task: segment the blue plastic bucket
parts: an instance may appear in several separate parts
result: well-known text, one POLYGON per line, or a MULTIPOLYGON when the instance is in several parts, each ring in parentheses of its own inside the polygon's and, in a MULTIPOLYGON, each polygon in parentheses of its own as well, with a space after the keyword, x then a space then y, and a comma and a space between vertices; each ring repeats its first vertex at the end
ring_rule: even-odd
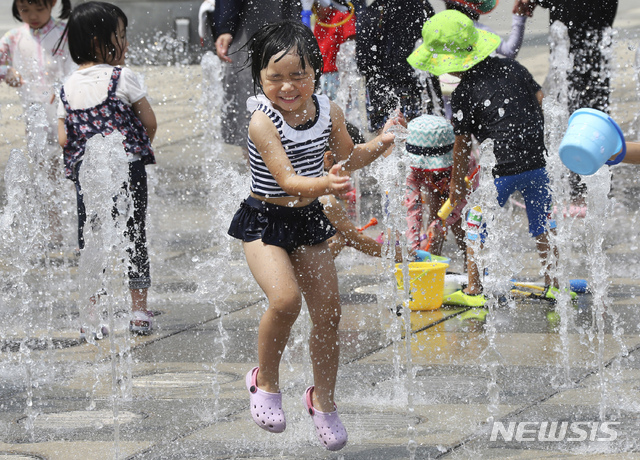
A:
POLYGON ((598 110, 586 108, 581 108, 574 112, 569 119, 569 125, 559 148, 559 155, 564 165, 572 171, 582 175, 592 175, 605 164, 613 165, 619 163, 624 157, 626 153, 626 147, 623 133, 615 121, 607 114, 598 110), (607 160, 621 150, 623 152, 613 161, 607 160))

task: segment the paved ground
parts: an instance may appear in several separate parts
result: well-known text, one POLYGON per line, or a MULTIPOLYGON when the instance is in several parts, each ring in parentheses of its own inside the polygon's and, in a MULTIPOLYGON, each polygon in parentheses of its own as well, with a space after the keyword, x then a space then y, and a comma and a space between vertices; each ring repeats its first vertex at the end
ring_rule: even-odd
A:
MULTIPOLYGON (((77 259, 73 255, 73 235, 70 229, 62 251, 36 254, 7 243, 9 233, 2 235, 0 299, 4 302, 0 341, 0 458, 90 459, 287 458, 403 459, 408 458, 640 458, 640 394, 639 247, 637 237, 637 167, 616 167, 609 210, 596 201, 587 220, 560 222, 567 236, 562 246, 567 278, 587 278, 595 287, 608 287, 607 296, 583 294, 576 305, 555 311, 549 303, 520 299, 508 306, 496 306, 484 322, 453 308, 398 315, 388 268, 380 262, 348 250, 338 258, 344 316, 341 325, 342 355, 337 400, 351 439, 340 454, 329 454, 318 446, 301 402, 302 393, 311 380, 306 342, 309 331, 308 316, 299 318, 282 366, 284 403, 289 419, 287 432, 273 436, 256 428, 250 418, 243 375, 256 363, 257 324, 266 302, 247 270, 239 245, 222 236, 231 211, 246 193, 243 161, 237 149, 204 141, 202 127, 211 125, 213 111, 201 109, 202 75, 199 67, 143 68, 160 125, 157 141, 158 165, 149 169, 152 179, 149 232, 154 283, 149 303, 159 314, 157 332, 148 337, 130 338, 120 311, 126 308, 125 296, 112 295, 115 331, 109 339, 92 344, 78 341, 77 259), (559 441, 544 441, 551 423, 568 429, 559 441)), ((516 262, 518 279, 537 280, 538 268, 533 244, 524 234, 522 210, 511 206, 508 219, 514 244, 503 248, 505 260, 516 262)), ((633 62, 633 50, 618 49, 614 116, 628 133, 639 104, 628 63, 633 62)), ((11 147, 24 148, 15 96, 4 85, 0 89, 0 159, 4 167, 11 147)), ((526 63, 540 80, 546 57, 533 53, 526 63)), ((453 270, 460 270, 460 260, 448 242, 453 270)), ((3 180, 0 201, 8 203, 3 180)), ((72 211, 63 222, 72 229, 72 211)), ((377 212, 373 205, 363 219, 377 212)))

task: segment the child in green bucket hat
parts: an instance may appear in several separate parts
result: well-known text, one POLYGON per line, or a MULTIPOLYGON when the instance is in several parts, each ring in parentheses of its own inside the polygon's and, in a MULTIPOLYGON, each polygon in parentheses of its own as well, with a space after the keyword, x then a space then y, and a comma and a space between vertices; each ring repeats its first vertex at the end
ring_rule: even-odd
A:
POLYGON ((489 56, 499 45, 500 39, 497 35, 475 28, 472 21, 462 13, 454 10, 447 10, 435 15, 424 23, 422 31, 423 43, 407 59, 410 65, 418 69, 426 71, 434 75, 439 76, 445 73, 464 72, 489 56))
MULTIPOLYGON (((530 13, 530 9, 526 6, 521 6, 516 2, 513 11, 510 31, 508 36, 502 37, 500 43, 495 51, 496 54, 503 57, 516 58, 523 42, 527 17, 530 13)), ((492 29, 480 21, 480 17, 493 11, 498 4, 498 0, 444 0, 445 6, 447 10, 456 10, 466 15, 473 21, 474 27, 484 30, 488 32, 495 33, 492 29)), ((460 81, 456 78, 448 74, 444 74, 439 77, 446 119, 451 119, 452 114, 450 103, 450 95, 460 81)))
MULTIPOLYGON (((513 59, 490 56, 501 40, 497 35, 475 28, 471 19, 458 11, 446 10, 427 20, 422 29, 423 44, 407 59, 410 65, 438 76, 447 72, 461 79, 451 98, 453 114, 452 122, 455 135, 452 178, 450 185, 450 200, 454 205, 466 198, 467 188, 463 177, 467 174, 473 136, 481 143, 488 139, 493 140, 496 163, 493 172, 499 206, 504 206, 512 192, 520 191, 525 201, 530 233, 534 238, 543 265, 545 282, 552 296, 558 291, 558 279, 550 276, 549 255, 558 251, 549 242, 548 231, 556 226, 550 216, 552 201, 546 169, 546 148, 544 142, 544 120, 541 107, 543 95, 541 88, 526 68, 513 59)), ((445 304, 479 307, 485 304, 480 275, 474 256, 474 235, 468 232, 467 237, 473 244, 468 245, 467 253, 468 287, 445 297, 445 304)), ((485 234, 480 234, 480 242, 484 241, 485 234)))

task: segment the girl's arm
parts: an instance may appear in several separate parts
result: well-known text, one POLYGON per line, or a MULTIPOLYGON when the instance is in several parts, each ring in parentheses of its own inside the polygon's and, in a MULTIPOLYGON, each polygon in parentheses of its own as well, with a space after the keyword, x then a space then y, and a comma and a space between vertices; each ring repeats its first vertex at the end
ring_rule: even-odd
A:
POLYGON ((249 125, 249 136, 256 147, 269 171, 281 188, 290 196, 314 198, 324 195, 345 193, 351 189, 350 176, 341 173, 342 167, 336 164, 332 167, 327 176, 315 178, 297 175, 283 147, 276 127, 266 114, 257 110, 252 116, 249 125))
POLYGON ((13 29, 5 34, 0 40, 0 81, 4 79, 7 84, 12 87, 20 87, 24 84, 21 74, 17 69, 13 67, 12 50, 12 42, 18 42, 18 29, 13 29))
POLYGON ((0 81, 5 79, 11 66, 10 42, 9 33, 6 33, 0 40, 0 81))
POLYGON ((138 117, 146 130, 148 136, 151 142, 153 142, 157 128, 157 121, 153 110, 146 97, 145 97, 137 101, 132 104, 132 108, 134 112, 138 117))
POLYGON ((332 130, 329 140, 329 148, 333 153, 337 161, 341 163, 344 168, 349 171, 353 171, 361 168, 371 163, 388 149, 394 143, 395 135, 385 132, 393 125, 407 125, 402 116, 396 117, 390 117, 378 136, 364 144, 354 145, 347 131, 344 115, 341 109, 333 102, 331 102, 331 108, 332 130))
POLYGON ((64 119, 60 118, 58 118, 58 142, 61 147, 64 147, 65 143, 66 143, 67 137, 64 123, 64 119))
MULTIPOLYGON (((337 231, 338 242, 332 250, 333 255, 335 258, 345 244, 346 245, 371 256, 378 257, 382 257, 382 245, 372 238, 358 231, 354 224, 350 220, 344 208, 333 195, 326 195, 320 198, 325 214, 337 231)), ((401 251, 397 250, 395 259, 398 263, 402 262, 401 251)))

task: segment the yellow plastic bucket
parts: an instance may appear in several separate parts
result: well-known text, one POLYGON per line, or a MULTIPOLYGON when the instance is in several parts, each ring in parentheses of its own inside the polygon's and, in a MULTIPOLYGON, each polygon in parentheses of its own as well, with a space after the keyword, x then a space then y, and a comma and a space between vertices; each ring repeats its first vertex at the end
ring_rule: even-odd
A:
MULTIPOLYGON (((410 292, 409 309, 414 311, 435 310, 441 307, 443 299, 444 291, 445 272, 449 265, 441 262, 413 262, 408 264, 410 281, 410 292)), ((403 281, 402 264, 396 264, 396 278, 399 290, 404 290, 403 281)))

